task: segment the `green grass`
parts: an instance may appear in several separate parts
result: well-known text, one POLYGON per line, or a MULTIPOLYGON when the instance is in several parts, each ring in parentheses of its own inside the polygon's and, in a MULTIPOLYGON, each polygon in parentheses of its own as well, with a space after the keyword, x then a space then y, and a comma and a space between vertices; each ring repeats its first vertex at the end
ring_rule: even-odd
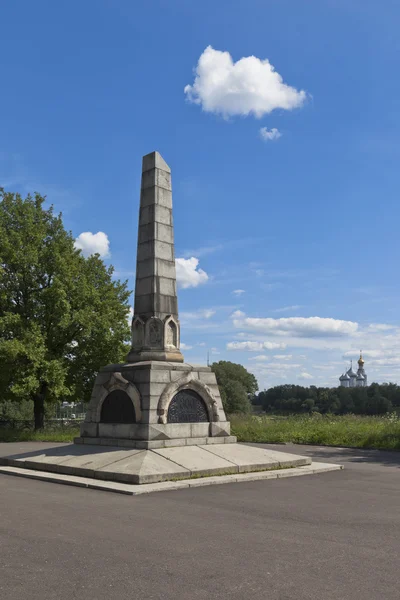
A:
MULTIPOLYGON (((395 414, 372 417, 352 415, 337 416, 333 415, 314 415, 310 416, 298 415, 286 417, 252 416, 243 416, 235 415, 230 417, 231 423, 232 435, 236 435, 241 442, 280 443, 314 444, 332 446, 347 446, 361 448, 370 448, 394 450, 400 450, 400 418, 395 414)), ((12 429, 0 429, 0 442, 35 441, 62 442, 72 442, 74 437, 79 436, 79 428, 37 431, 31 431, 12 429)))
POLYGON ((74 438, 79 436, 79 428, 69 428, 54 430, 56 429, 37 431, 37 432, 28 430, 8 429, 4 429, 0 428, 0 442, 23 442, 27 441, 54 442, 72 442, 74 438))
POLYGON ((283 418, 277 418, 265 416, 243 416, 235 415, 230 418, 231 422, 232 435, 236 435, 240 442, 279 443, 314 444, 332 446, 347 446, 361 448, 368 448, 400 450, 400 418, 395 414, 373 417, 352 415, 337 416, 333 415, 296 415, 283 418))

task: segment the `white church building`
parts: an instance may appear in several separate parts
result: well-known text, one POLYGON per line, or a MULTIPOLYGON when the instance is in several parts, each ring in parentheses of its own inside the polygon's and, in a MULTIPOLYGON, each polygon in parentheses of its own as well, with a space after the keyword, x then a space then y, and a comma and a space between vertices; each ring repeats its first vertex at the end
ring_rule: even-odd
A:
POLYGON ((360 357, 358 361, 358 367, 357 372, 354 372, 353 367, 352 360, 351 365, 349 370, 342 374, 339 379, 340 383, 340 386, 349 388, 356 387, 367 387, 367 375, 364 368, 364 361, 361 352, 360 357))

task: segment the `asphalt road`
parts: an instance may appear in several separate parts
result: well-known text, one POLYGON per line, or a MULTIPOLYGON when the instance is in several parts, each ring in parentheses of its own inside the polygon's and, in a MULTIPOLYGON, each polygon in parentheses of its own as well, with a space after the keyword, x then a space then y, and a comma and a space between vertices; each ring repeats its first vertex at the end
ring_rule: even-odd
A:
MULTIPOLYGON (((397 600, 400 596, 400 457, 398 453, 292 446, 268 446, 280 450, 312 455, 317 460, 344 463, 345 470, 320 475, 238 484, 220 485, 132 497, 0 475, 0 596, 2 600, 136 599, 147 600, 245 600, 397 600)), ((42 444, 0 444, 1 455, 46 446, 42 444)))

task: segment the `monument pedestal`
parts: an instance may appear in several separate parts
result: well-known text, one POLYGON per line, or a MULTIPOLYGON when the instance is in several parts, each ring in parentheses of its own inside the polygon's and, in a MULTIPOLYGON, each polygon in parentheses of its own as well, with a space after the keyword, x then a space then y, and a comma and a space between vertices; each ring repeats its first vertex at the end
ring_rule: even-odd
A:
POLYGON ((235 437, 230 436, 230 424, 226 419, 215 375, 209 367, 197 366, 184 363, 172 363, 160 361, 143 361, 143 362, 109 365, 101 369, 97 376, 85 420, 81 427, 80 437, 75 439, 75 443, 110 445, 143 449, 151 449, 179 446, 231 443, 236 441, 235 437))

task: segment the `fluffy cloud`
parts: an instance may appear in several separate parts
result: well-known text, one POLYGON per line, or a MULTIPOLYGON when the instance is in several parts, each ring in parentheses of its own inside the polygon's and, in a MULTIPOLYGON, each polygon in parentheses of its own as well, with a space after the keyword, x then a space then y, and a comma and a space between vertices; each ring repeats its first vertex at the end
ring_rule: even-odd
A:
POLYGON ((216 311, 212 309, 204 309, 200 311, 199 312, 200 317, 203 317, 207 319, 211 318, 214 314, 215 316, 216 311))
POLYGON ((203 111, 220 114, 226 117, 237 115, 246 116, 253 114, 257 119, 277 108, 289 110, 302 106, 306 99, 306 93, 284 83, 282 77, 274 68, 267 59, 262 60, 254 56, 244 57, 235 63, 229 52, 216 50, 209 45, 201 55, 195 70, 195 79, 193 85, 188 85, 183 89, 189 101, 202 106, 203 111))
POLYGON ((270 368, 276 370, 290 370, 302 367, 303 366, 299 363, 271 363, 270 368))
POLYGON ((298 379, 304 380, 308 380, 313 379, 313 376, 310 374, 306 372, 303 372, 298 375, 298 379))
POLYGON ((285 349, 287 344, 272 342, 242 341, 244 342, 229 342, 226 346, 227 350, 242 350, 246 351, 255 352, 267 349, 265 350, 285 349))
POLYGON ((237 289, 232 292, 233 294, 239 297, 240 296, 245 293, 245 290, 241 289, 237 289))
POLYGON ((180 317, 184 320, 186 320, 209 319, 213 316, 215 315, 216 311, 213 309, 199 309, 199 310, 191 312, 182 312, 180 317))
POLYGON ((273 335, 301 337, 331 337, 351 335, 355 334, 358 329, 358 323, 350 321, 339 320, 331 318, 311 317, 306 318, 300 317, 278 318, 250 318, 240 311, 237 311, 232 315, 234 327, 260 333, 267 333, 273 335))
POLYGON ((298 310, 303 307, 300 305, 290 305, 292 306, 287 306, 272 310, 271 312, 275 313, 279 313, 290 312, 298 310))
POLYGON ((75 248, 81 250, 83 255, 86 257, 98 253, 100 257, 105 258, 110 256, 109 247, 110 243, 107 234, 100 231, 95 234, 88 232, 82 232, 76 239, 74 244, 75 248))
POLYGON ((264 127, 259 130, 259 134, 262 140, 265 141, 273 141, 278 139, 283 136, 282 135, 277 128, 273 128, 269 131, 267 127, 264 127))
POLYGON ((188 259, 182 258, 176 258, 176 274, 178 286, 182 288, 189 288, 196 287, 207 282, 209 278, 208 274, 202 269, 198 268, 199 260, 194 257, 188 259))
POLYGON ((394 329, 395 327, 394 325, 386 324, 373 323, 368 326, 368 331, 373 332, 382 332, 394 329))
MULTIPOLYGON (((249 360, 248 365, 258 378, 260 389, 278 385, 286 382, 290 383, 301 382, 305 385, 316 383, 325 386, 338 386, 338 376, 350 366, 350 358, 353 359, 353 366, 357 367, 357 362, 361 348, 369 381, 386 382, 384 381, 400 382, 400 327, 394 326, 387 327, 385 323, 374 323, 372 328, 369 324, 359 324, 355 332, 348 335, 319 335, 312 337, 303 337, 292 332, 284 337, 279 333, 271 332, 266 336, 265 332, 240 330, 236 337, 242 340, 248 340, 253 344, 261 343, 266 339, 272 342, 284 341, 290 349, 308 347, 307 357, 293 352, 291 360, 282 357, 290 354, 277 353, 267 359, 249 360), (290 360, 303 363, 296 367, 290 360)), ((242 312, 236 312, 233 318, 242 319, 246 317, 242 312)), ((255 355, 263 356, 269 353, 255 352, 255 355)), ((256 351, 257 346, 250 346, 256 351)))
POLYGON ((180 346, 181 350, 188 350, 192 349, 192 346, 190 345, 184 344, 186 343, 181 343, 180 346))
POLYGON ((263 362, 267 361, 271 363, 267 366, 274 369, 278 367, 285 368, 289 368, 298 367, 302 365, 295 365, 291 363, 278 363, 274 361, 278 360, 282 360, 289 361, 294 357, 290 354, 280 354, 278 355, 274 355, 272 358, 266 355, 258 355, 249 359, 259 362, 263 362))

